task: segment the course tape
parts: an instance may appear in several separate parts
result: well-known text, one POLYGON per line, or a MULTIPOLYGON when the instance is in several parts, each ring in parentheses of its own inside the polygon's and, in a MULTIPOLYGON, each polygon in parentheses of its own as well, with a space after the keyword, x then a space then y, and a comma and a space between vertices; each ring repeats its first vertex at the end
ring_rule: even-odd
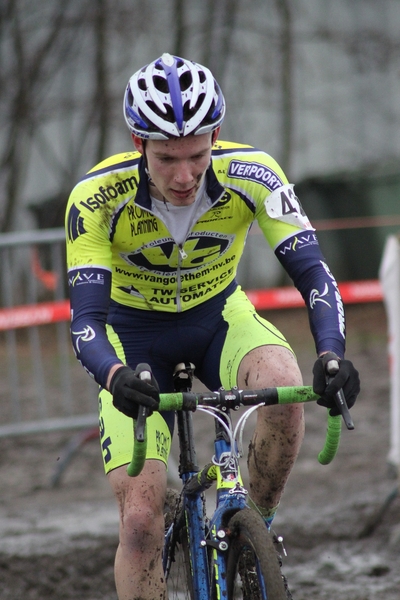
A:
MULTIPOLYGON (((70 305, 68 300, 57 301, 0 309, 0 331, 52 323, 70 319, 70 305)), ((304 302, 299 292, 294 287, 281 287, 272 289, 248 290, 246 294, 257 310, 292 308, 304 306, 304 302)), ((338 283, 344 304, 379 302, 383 300, 382 288, 379 280, 366 280, 360 281, 338 283)))
POLYGON ((70 319, 70 305, 68 300, 63 300, 51 302, 41 303, 33 305, 25 305, 16 307, 0 309, 0 330, 7 330, 38 325, 53 323, 59 321, 64 321, 70 319))
MULTIPOLYGON (((278 288, 257 290, 248 290, 246 294, 257 310, 275 309, 299 307, 304 306, 304 301, 299 292, 293 287, 282 287, 278 288)), ((364 281, 344 282, 338 284, 344 304, 375 302, 379 302, 383 300, 383 293, 379 280, 362 280, 364 281)))

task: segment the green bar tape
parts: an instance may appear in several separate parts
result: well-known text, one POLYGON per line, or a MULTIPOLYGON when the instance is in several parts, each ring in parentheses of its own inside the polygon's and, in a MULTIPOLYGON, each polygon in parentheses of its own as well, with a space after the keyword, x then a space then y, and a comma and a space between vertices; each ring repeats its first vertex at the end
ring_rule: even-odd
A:
POLYGON ((182 409, 183 397, 182 393, 168 393, 164 394, 162 393, 158 396, 160 396, 160 404, 159 409, 160 411, 165 410, 165 411, 174 410, 178 410, 182 409))
POLYGON ((142 442, 138 442, 135 438, 134 434, 134 441, 132 459, 131 463, 127 466, 127 472, 129 476, 134 477, 138 476, 141 472, 144 466, 145 461, 146 457, 147 447, 147 426, 146 424, 144 434, 144 438, 142 442))
POLYGON ((311 386, 297 386, 292 387, 277 387, 278 397, 278 404, 285 404, 300 403, 312 401, 316 401, 319 397, 319 396, 315 394, 311 386))
POLYGON ((337 452, 339 446, 341 434, 342 421, 340 415, 335 416, 331 416, 328 411, 328 425, 325 444, 323 450, 319 453, 318 458, 320 464, 325 465, 329 464, 334 458, 337 452))

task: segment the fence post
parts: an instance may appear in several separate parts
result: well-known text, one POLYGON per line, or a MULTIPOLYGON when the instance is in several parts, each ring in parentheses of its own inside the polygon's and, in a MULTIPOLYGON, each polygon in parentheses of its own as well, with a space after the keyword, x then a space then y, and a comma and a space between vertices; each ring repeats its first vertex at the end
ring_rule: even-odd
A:
POLYGON ((391 404, 390 417, 390 448, 388 456, 389 463, 394 466, 399 474, 400 460, 400 242, 398 236, 393 235, 388 237, 385 245, 379 273, 380 278, 383 290, 384 302, 386 309, 388 320, 388 346, 390 373, 390 400, 391 404))

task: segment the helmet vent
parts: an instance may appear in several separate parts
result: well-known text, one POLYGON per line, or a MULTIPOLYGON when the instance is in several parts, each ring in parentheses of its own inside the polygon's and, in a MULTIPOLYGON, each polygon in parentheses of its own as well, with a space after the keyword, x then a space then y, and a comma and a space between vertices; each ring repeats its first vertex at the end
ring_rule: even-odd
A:
POLYGON ((148 107, 157 115, 163 119, 171 123, 174 123, 175 119, 175 117, 173 109, 168 105, 164 104, 165 112, 162 112, 158 106, 154 103, 151 101, 148 102, 148 107))
POLYGON ((167 82, 165 78, 160 76, 154 76, 153 81, 155 88, 162 93, 169 93, 169 90, 167 82))
POLYGON ((193 80, 192 76, 190 72, 186 72, 181 75, 180 79, 180 83, 181 91, 185 91, 190 88, 193 82, 193 80))

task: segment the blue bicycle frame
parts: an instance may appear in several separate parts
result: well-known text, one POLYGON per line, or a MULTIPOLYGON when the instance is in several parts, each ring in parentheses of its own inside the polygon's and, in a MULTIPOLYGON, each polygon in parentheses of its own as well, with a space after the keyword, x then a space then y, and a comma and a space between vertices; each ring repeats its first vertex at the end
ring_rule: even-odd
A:
MULTIPOLYGON (((202 474, 197 465, 192 430, 192 414, 187 412, 178 412, 178 431, 180 443, 180 474, 184 483, 188 484, 182 495, 182 508, 188 535, 194 600, 211 600, 214 585, 216 598, 227 598, 226 564, 225 555, 228 547, 225 530, 230 517, 247 506, 247 490, 243 487, 237 455, 232 452, 232 440, 228 439, 223 426, 216 420, 215 454, 213 460, 215 467, 213 477, 217 484, 216 508, 209 521, 205 518, 203 496, 205 489, 211 485, 210 480, 206 486, 200 482, 202 474)), ((166 543, 174 534, 172 525, 166 535, 166 543)), ((262 597, 267 598, 264 588, 262 597)), ((210 469, 210 464, 202 470, 210 469)), ((165 564, 168 558, 164 556, 165 564)))

